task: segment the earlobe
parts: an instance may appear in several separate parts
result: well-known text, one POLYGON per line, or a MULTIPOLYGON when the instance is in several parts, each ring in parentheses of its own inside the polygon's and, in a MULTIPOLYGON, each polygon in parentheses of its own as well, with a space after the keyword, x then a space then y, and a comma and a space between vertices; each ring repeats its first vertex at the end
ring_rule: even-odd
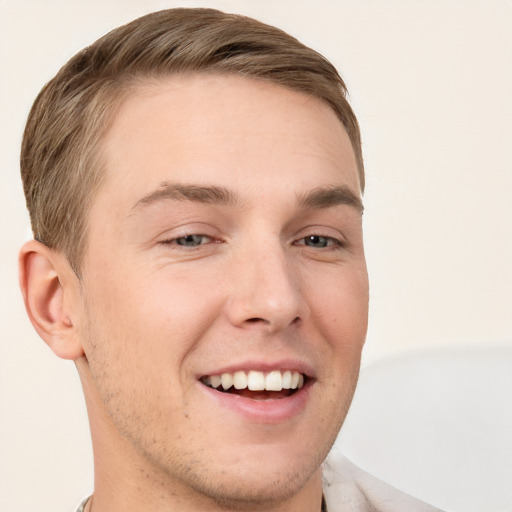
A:
POLYGON ((48 344, 55 354, 64 359, 76 359, 83 354, 83 349, 79 341, 71 313, 70 294, 66 293, 66 286, 70 286, 69 277, 64 275, 69 265, 63 256, 53 251, 43 244, 32 239, 21 248, 19 256, 19 281, 28 315, 34 327, 43 340, 48 344))

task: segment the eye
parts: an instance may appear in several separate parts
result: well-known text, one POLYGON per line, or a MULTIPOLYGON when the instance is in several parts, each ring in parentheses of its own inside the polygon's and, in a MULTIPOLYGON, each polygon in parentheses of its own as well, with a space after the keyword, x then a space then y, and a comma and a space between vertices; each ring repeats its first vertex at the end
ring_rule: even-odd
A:
POLYGON ((165 241, 162 243, 167 244, 177 245, 185 247, 197 247, 204 244, 212 242, 212 238, 206 235, 190 234, 192 235, 187 235, 170 240, 165 241))
POLYGON ((303 238, 298 241, 298 244, 313 248, 320 248, 320 249, 329 247, 335 245, 342 245, 340 241, 330 237, 319 235, 310 235, 303 238))

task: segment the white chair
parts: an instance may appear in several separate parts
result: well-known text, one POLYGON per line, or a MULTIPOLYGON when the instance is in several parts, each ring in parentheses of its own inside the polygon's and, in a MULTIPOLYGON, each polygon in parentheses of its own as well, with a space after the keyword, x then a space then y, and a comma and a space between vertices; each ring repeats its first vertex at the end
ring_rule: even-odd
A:
POLYGON ((400 490, 438 507, 453 512, 512 512, 512 343, 505 345, 485 345, 418 351, 373 362, 363 369, 352 407, 328 460, 334 466, 341 453, 361 468, 400 490))

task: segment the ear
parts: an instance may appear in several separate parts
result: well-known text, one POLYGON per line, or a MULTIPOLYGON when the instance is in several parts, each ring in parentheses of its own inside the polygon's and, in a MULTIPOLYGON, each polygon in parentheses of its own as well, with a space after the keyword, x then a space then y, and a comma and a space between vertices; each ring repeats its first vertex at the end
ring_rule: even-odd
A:
POLYGON ((73 322, 73 299, 79 297, 78 289, 79 285, 78 279, 72 270, 65 256, 32 239, 21 247, 19 258, 19 281, 26 309, 31 322, 42 339, 46 342, 56 355, 64 359, 77 359, 84 353, 73 322))

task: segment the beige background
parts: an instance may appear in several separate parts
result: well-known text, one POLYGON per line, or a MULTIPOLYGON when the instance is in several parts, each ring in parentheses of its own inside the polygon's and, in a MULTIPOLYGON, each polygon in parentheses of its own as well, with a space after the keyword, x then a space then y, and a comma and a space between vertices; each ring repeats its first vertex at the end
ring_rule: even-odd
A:
POLYGON ((180 5, 214 7, 247 14, 279 26, 327 56, 338 67, 351 92, 351 100, 362 127, 367 173, 365 225, 371 288, 371 312, 365 363, 420 350, 498 345, 512 346, 512 140, 512 2, 507 0, 395 0, 323 1, 287 0, 178 2, 146 0, 58 1, 0 0, 0 211, 2 226, 0 261, 0 468, 1 510, 22 512, 72 510, 77 501, 91 490, 91 460, 86 421, 79 384, 72 364, 58 360, 38 338, 26 319, 17 285, 15 253, 30 233, 18 172, 18 152, 24 121, 36 93, 70 56, 111 28, 151 10, 180 5))

